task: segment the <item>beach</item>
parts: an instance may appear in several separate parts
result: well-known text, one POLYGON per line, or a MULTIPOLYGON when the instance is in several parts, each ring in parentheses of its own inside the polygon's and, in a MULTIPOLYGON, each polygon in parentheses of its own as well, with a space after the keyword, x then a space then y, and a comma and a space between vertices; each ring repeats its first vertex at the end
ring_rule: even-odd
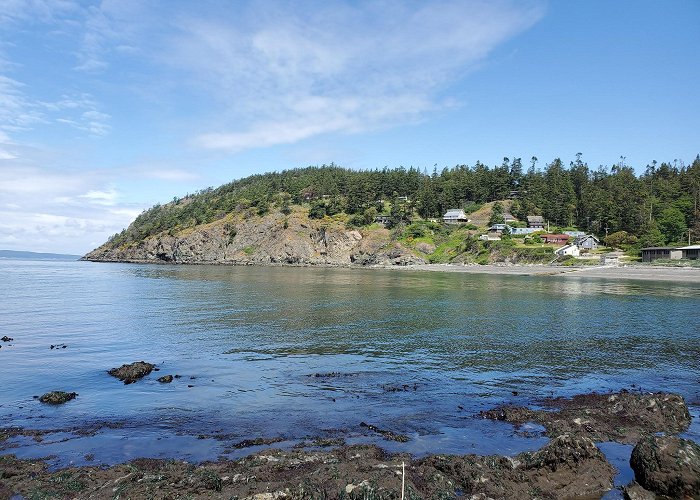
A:
POLYGON ((592 266, 570 267, 547 265, 479 265, 427 264, 422 265, 402 266, 391 266, 386 268, 410 271, 448 272, 482 274, 529 276, 554 276, 568 278, 590 278, 668 281, 683 283, 700 283, 700 268, 635 265, 619 266, 592 266))

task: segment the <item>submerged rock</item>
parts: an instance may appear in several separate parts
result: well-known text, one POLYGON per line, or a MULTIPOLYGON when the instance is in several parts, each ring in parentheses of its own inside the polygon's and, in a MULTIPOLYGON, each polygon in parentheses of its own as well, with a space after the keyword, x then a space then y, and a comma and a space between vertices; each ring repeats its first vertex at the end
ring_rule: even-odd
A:
POLYGON ((670 436, 656 436, 650 435, 641 440, 634 448, 630 460, 630 464, 635 473, 637 482, 646 489, 658 494, 678 498, 683 497, 696 498, 700 497, 700 446, 692 441, 670 436))
POLYGON ((109 369, 108 373, 113 376, 124 382, 124 384, 130 384, 138 380, 151 373, 154 368, 153 364, 142 361, 138 361, 130 364, 125 364, 118 368, 109 369))
POLYGON ((381 429, 373 425, 362 422, 361 421, 360 426, 379 434, 386 440, 401 442, 407 442, 411 439, 407 436, 402 434, 398 434, 387 430, 381 429))
POLYGON ((78 394, 74 392, 70 392, 70 393, 62 391, 53 391, 42 395, 39 399, 40 402, 51 404, 62 404, 67 402, 75 398, 78 394))
POLYGON ((164 375, 166 376, 162 376, 157 379, 159 383, 168 383, 172 382, 173 378, 173 376, 171 375, 164 375))
POLYGON ((9 342, 14 340, 14 339, 7 336, 3 336, 0 340, 2 340, 4 342, 9 342))

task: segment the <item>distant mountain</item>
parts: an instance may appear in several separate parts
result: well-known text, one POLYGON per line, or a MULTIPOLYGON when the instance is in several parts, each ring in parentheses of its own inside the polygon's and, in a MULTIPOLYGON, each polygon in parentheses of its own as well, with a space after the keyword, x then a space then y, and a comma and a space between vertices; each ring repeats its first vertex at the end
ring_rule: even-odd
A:
POLYGON ((78 260, 81 256, 68 254, 45 253, 41 253, 26 251, 0 250, 0 259, 12 259, 35 260, 78 260))

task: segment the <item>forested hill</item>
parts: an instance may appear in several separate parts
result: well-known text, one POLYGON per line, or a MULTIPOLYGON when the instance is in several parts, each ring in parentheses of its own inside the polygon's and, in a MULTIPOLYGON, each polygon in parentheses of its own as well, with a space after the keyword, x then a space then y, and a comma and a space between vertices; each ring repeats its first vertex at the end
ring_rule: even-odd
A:
POLYGON ((525 166, 520 158, 504 159, 501 165, 490 167, 478 162, 472 166, 462 165, 431 172, 408 168, 355 171, 334 165, 294 169, 252 176, 214 188, 209 188, 145 211, 126 229, 110 238, 109 245, 115 246, 138 242, 165 231, 169 234, 225 218, 228 214, 244 211, 264 215, 272 211, 289 214, 293 205, 308 207, 310 218, 321 218, 326 215, 348 214, 348 225, 358 227, 372 222, 377 213, 390 210, 404 220, 415 218, 439 218, 448 208, 464 208, 469 212, 484 202, 512 198, 511 214, 522 221, 528 215, 543 215, 553 226, 574 227, 600 235, 624 231, 636 237, 642 246, 660 245, 687 240, 689 229, 694 240, 700 238, 700 154, 688 165, 678 161, 648 165, 639 176, 633 167, 621 162, 610 168, 591 169, 579 154, 567 166, 559 158, 540 167, 535 157, 525 166))

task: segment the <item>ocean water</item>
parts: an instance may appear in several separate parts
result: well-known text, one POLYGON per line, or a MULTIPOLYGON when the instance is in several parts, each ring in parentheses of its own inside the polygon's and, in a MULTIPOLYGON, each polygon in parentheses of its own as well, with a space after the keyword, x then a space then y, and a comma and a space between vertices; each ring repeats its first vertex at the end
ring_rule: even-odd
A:
POLYGON ((14 338, 0 348, 0 420, 7 425, 52 431, 40 441, 27 437, 10 438, 0 451, 24 457, 54 456, 51 464, 115 463, 142 456, 183 458, 196 461, 245 455, 261 447, 236 448, 235 443, 260 437, 282 439, 273 446, 287 447, 316 437, 343 438, 349 443, 376 443, 390 451, 404 451, 419 456, 431 453, 513 454, 539 448, 545 441, 536 426, 519 433, 508 424, 480 419, 477 412, 503 403, 532 404, 543 397, 622 389, 678 392, 690 403, 695 422, 687 435, 700 442, 700 286, 674 283, 576 278, 506 276, 379 270, 106 264, 64 261, 0 260, 0 334, 14 338), (108 369, 141 359, 157 364, 159 371, 127 386, 107 374, 108 369), (76 399, 60 406, 45 405, 33 398, 53 389, 79 393, 76 399), (360 425, 362 421, 412 438, 406 444, 385 440, 360 425), (181 376, 170 384, 158 384, 156 377, 168 374, 181 376))

